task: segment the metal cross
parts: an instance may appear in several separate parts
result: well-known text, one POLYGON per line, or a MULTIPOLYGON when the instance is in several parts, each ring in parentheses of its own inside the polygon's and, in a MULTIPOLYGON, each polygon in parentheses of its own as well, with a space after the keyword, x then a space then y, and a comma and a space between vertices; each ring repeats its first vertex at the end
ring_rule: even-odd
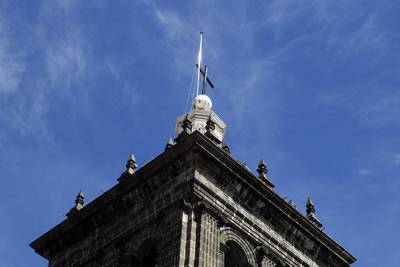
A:
POLYGON ((196 64, 196 68, 198 68, 199 69, 201 74, 203 75, 203 79, 202 88, 201 94, 206 94, 205 90, 206 88, 206 83, 208 83, 210 87, 214 89, 214 86, 210 79, 208 77, 208 70, 207 65, 205 65, 204 70, 200 68, 198 64, 196 64))

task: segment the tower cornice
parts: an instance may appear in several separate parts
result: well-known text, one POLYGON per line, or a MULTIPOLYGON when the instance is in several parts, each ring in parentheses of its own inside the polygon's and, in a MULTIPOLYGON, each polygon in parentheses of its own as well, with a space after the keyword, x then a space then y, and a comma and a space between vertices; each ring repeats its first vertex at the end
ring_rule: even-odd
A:
MULTIPOLYGON (((67 218, 62 222, 30 244, 35 251, 44 257, 49 259, 50 246, 58 243, 60 238, 67 233, 73 233, 79 229, 79 231, 93 231, 96 227, 95 223, 92 218, 99 213, 107 213, 108 209, 115 210, 119 208, 116 203, 122 198, 137 188, 150 177, 154 176, 157 172, 165 166, 171 165, 173 171, 186 163, 176 160, 183 157, 182 161, 188 161, 193 162, 194 158, 187 158, 188 155, 197 154, 207 158, 215 165, 226 173, 233 179, 237 181, 250 190, 267 204, 273 210, 274 214, 278 214, 296 228, 299 229, 312 239, 317 240, 329 251, 349 264, 355 261, 355 258, 317 227, 312 222, 293 207, 269 187, 265 185, 262 181, 247 168, 232 156, 206 136, 198 131, 192 133, 182 138, 178 143, 159 155, 142 167, 137 169, 134 173, 120 177, 120 182, 87 205, 81 209, 74 216, 67 218), (81 230, 82 222, 89 222, 90 229, 81 230)), ((78 241, 77 240, 82 237, 78 234, 71 234, 67 239, 69 243, 78 241)), ((194 186, 188 179, 185 186, 194 186)), ((189 179, 194 179, 194 175, 189 179)))

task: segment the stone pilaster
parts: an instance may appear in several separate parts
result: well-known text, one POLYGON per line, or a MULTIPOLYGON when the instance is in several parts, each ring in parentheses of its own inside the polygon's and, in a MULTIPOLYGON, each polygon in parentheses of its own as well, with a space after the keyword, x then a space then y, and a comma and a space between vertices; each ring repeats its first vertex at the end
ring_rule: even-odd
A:
POLYGON ((191 267, 195 267, 196 246, 197 236, 197 230, 198 224, 195 217, 193 210, 187 210, 183 216, 185 226, 183 228, 181 242, 182 242, 182 246, 185 249, 181 251, 181 255, 183 264, 179 266, 191 267))
POLYGON ((218 267, 219 251, 219 229, 217 220, 205 211, 201 213, 199 232, 200 232, 199 237, 198 247, 199 251, 198 264, 199 267, 218 267))
POLYGON ((177 212, 171 216, 167 218, 164 224, 160 249, 159 256, 157 260, 157 266, 163 267, 182 266, 180 263, 181 262, 180 253, 182 245, 181 240, 182 232, 186 231, 185 230, 184 219, 181 212, 177 212))

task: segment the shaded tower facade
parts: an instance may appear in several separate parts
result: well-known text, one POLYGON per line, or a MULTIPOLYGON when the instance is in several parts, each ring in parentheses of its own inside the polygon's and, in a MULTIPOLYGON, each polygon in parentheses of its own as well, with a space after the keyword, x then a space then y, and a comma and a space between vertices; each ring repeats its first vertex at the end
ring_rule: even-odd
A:
POLYGON ((92 267, 96 266, 169 267, 175 266, 206 267, 251 267, 308 266, 350 266, 356 259, 321 230, 322 225, 315 215, 314 205, 310 199, 307 203, 307 215, 303 215, 273 190, 274 185, 267 175, 266 162, 260 161, 256 175, 232 156, 227 145, 223 143, 226 125, 212 110, 211 100, 205 95, 198 95, 194 100, 192 111, 177 118, 175 142, 170 140, 161 154, 140 168, 137 168, 135 157, 131 156, 126 165, 126 171, 119 177, 116 185, 87 205, 83 205, 83 192, 78 193, 75 207, 69 211, 65 220, 30 244, 38 254, 49 260, 49 267, 83 266, 92 267))

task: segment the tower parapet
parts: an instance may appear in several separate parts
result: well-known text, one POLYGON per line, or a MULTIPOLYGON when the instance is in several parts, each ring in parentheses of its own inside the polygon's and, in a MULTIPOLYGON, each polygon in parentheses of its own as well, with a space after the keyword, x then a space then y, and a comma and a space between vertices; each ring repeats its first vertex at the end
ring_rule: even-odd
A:
POLYGON ((192 131, 196 130, 204 134, 207 132, 206 126, 209 119, 215 124, 215 128, 210 130, 213 135, 218 142, 218 143, 222 143, 225 134, 226 126, 224 122, 216 113, 212 111, 212 103, 210 98, 206 95, 199 95, 194 98, 193 104, 193 109, 190 111, 178 117, 176 121, 176 126, 175 128, 176 136, 179 136, 183 130, 182 126, 186 117, 192 122, 192 131))

